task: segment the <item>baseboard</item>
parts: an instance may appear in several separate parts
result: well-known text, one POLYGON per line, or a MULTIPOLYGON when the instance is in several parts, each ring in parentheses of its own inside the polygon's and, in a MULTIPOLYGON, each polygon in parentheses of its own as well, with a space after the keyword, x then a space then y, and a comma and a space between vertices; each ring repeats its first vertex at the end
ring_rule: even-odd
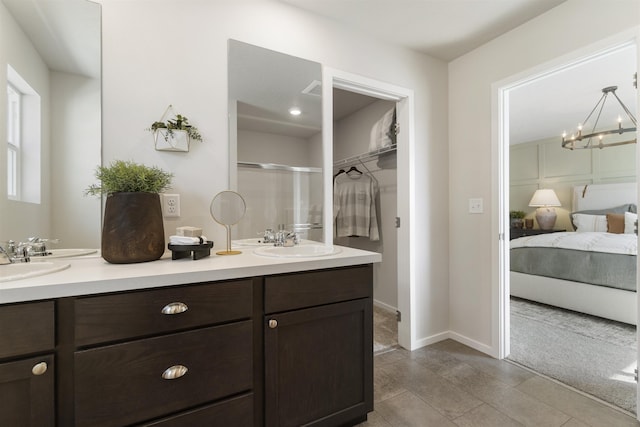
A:
POLYGON ((415 340, 415 347, 411 350, 415 350, 450 338, 449 331, 447 331, 419 339, 415 340))
POLYGON ((469 338, 465 336, 449 330, 450 338, 465 345, 490 356, 496 358, 492 347, 485 344, 469 338))
POLYGON ((496 357, 493 352, 493 349, 485 344, 474 340, 452 331, 446 331, 416 340, 416 346, 411 350, 415 350, 447 339, 451 339, 488 355, 492 357, 496 357))
POLYGON ((375 299, 373 301, 373 305, 377 307, 393 313, 395 314, 397 312, 397 308, 375 299))

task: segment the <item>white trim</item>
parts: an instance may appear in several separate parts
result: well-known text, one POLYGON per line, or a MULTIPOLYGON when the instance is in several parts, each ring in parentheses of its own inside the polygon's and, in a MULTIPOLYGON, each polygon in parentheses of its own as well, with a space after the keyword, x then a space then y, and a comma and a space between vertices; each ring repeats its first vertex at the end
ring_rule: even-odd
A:
MULTIPOLYGON (((498 238, 500 231, 505 229, 508 203, 508 184, 505 180, 509 177, 508 146, 508 91, 538 79, 591 60, 595 57, 638 43, 638 27, 636 27, 567 54, 492 84, 492 167, 492 204, 499 214, 492 219, 492 235, 497 236, 492 242, 492 336, 491 353, 502 359, 509 354, 509 302, 508 253, 508 245, 499 243, 498 238)), ((503 243, 509 241, 505 234, 503 243)))
MULTIPOLYGON (((398 342, 404 348, 413 350, 419 347, 416 332, 415 290, 416 286, 415 271, 415 238, 411 231, 415 218, 415 106, 413 90, 324 66, 323 71, 323 166, 325 170, 324 183, 326 189, 332 189, 333 143, 333 87, 397 102, 397 119, 401 130, 398 136, 397 152, 398 166, 397 170, 398 206, 398 215, 402 220, 402 227, 398 229, 398 309, 402 314, 403 321, 398 323, 398 342)), ((324 201, 325 211, 324 224, 326 242, 333 243, 333 203, 331 191, 326 191, 324 201)))

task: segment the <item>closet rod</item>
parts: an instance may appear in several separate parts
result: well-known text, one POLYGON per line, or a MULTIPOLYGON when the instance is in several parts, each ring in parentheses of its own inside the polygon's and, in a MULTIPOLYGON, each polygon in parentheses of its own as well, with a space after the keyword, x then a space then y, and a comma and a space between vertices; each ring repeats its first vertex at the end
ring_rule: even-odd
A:
POLYGON ((269 163, 242 162, 237 162, 238 167, 242 167, 259 169, 272 170, 279 170, 295 172, 320 173, 322 172, 322 168, 292 166, 279 164, 269 163))
POLYGON ((344 166, 349 164, 358 163, 362 164, 363 162, 371 160, 376 158, 380 155, 389 152, 396 151, 398 145, 394 145, 383 147, 379 149, 358 155, 339 160, 334 162, 334 167, 344 166))

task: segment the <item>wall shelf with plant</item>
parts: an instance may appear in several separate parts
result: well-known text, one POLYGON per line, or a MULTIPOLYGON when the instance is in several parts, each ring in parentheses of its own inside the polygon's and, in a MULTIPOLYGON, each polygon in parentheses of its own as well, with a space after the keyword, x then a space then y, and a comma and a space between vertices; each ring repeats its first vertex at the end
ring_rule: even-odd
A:
POLYGON ((174 112, 172 105, 169 105, 162 116, 159 121, 154 122, 148 130, 152 132, 154 137, 155 150, 162 151, 188 152, 190 147, 191 140, 203 142, 203 138, 198 129, 193 125, 189 123, 189 119, 185 116, 174 112))

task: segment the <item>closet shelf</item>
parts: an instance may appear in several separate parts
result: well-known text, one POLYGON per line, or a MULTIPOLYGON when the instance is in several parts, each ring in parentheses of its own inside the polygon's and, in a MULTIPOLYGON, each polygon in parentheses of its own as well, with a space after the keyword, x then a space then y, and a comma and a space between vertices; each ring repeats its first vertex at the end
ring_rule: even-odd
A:
POLYGON ((362 163, 373 160, 377 159, 380 155, 386 153, 396 151, 398 145, 394 145, 383 147, 379 149, 365 153, 336 161, 333 163, 334 167, 346 166, 357 163, 362 163))
POLYGON ((271 170, 278 170, 294 172, 321 173, 323 169, 312 167, 302 167, 286 165, 270 163, 243 162, 242 162, 238 161, 237 164, 240 167, 271 170))

